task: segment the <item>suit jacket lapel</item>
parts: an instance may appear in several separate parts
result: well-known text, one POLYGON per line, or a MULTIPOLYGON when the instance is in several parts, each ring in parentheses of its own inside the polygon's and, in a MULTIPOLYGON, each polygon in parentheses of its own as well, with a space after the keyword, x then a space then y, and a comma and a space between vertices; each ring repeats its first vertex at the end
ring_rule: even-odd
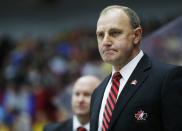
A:
POLYGON ((100 110, 103 97, 105 89, 109 80, 111 76, 110 74, 109 76, 107 76, 104 80, 99 86, 96 90, 97 90, 97 94, 95 94, 93 100, 94 98, 94 102, 92 106, 93 106, 93 113, 92 111, 93 116, 91 118, 93 122, 93 125, 91 125, 91 128, 95 130, 93 131, 96 131, 98 128, 98 123, 100 110))
POLYGON ((126 106, 130 99, 132 99, 132 97, 137 91, 141 86, 142 84, 146 79, 148 75, 148 70, 151 65, 151 64, 147 56, 145 54, 142 59, 140 61, 130 77, 122 91, 115 106, 115 109, 114 109, 112 117, 109 125, 109 129, 107 130, 111 130, 110 129, 113 125, 117 119, 120 113, 122 113, 122 112, 126 106), (137 83, 135 84, 131 84, 131 83, 133 80, 137 80, 137 83))

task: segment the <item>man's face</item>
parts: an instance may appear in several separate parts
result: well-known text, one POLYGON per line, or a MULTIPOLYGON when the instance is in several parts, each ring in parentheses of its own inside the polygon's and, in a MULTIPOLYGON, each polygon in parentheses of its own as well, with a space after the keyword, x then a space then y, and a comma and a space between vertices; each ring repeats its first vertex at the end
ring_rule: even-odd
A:
POLYGON ((78 81, 80 82, 76 83, 73 89, 72 103, 72 107, 73 111, 76 115, 89 115, 90 109, 90 102, 92 93, 95 88, 90 82, 86 81, 78 81))
POLYGON ((134 47, 136 43, 134 41, 135 36, 133 28, 131 26, 129 18, 123 11, 117 9, 113 9, 112 11, 107 12, 107 13, 100 16, 97 23, 97 29, 96 33, 97 37, 99 51, 101 56, 104 61, 111 64, 115 66, 124 65, 128 63, 136 54, 134 47))

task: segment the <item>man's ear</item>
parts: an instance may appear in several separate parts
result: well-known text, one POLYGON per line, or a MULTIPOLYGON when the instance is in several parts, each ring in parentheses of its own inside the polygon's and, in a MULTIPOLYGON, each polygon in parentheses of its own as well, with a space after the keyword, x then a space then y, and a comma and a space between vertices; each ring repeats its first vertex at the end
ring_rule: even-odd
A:
POLYGON ((141 40, 142 36, 142 28, 140 27, 136 27, 138 28, 134 29, 134 41, 133 39, 134 44, 138 44, 141 40))

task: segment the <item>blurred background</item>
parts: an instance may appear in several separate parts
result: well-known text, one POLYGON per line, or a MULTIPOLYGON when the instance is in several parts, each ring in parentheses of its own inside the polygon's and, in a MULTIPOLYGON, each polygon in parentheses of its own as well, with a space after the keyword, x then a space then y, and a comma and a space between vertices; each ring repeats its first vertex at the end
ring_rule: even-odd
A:
POLYGON ((75 80, 82 75, 89 74, 97 75, 101 80, 109 73, 111 69, 110 65, 104 64, 99 55, 97 48, 97 43, 95 34, 96 24, 100 11, 106 6, 112 4, 122 4, 131 7, 137 12, 141 19, 143 28, 143 33, 142 49, 146 52, 153 58, 171 64, 182 65, 182 4, 181 0, 153 0, 149 1, 143 0, 124 0, 120 1, 110 0, 93 0, 91 1, 81 0, 0 0, 0 131, 42 131, 42 127, 49 122, 61 122, 70 117, 72 113, 70 104, 72 87, 75 80))

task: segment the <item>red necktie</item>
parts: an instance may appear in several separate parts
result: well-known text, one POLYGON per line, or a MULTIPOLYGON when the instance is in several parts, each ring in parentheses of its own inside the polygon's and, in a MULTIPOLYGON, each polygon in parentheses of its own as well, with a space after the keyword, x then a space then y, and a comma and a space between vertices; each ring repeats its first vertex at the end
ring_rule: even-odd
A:
POLYGON ((83 127, 79 127, 78 126, 77 131, 88 131, 83 127))
POLYGON ((119 89, 120 84, 120 80, 122 76, 121 75, 119 72, 115 72, 112 78, 112 83, 111 87, 106 103, 105 108, 103 114, 102 127, 102 131, 106 131, 107 130, 109 126, 110 120, 111 119, 114 108, 117 101, 117 97, 119 89))

